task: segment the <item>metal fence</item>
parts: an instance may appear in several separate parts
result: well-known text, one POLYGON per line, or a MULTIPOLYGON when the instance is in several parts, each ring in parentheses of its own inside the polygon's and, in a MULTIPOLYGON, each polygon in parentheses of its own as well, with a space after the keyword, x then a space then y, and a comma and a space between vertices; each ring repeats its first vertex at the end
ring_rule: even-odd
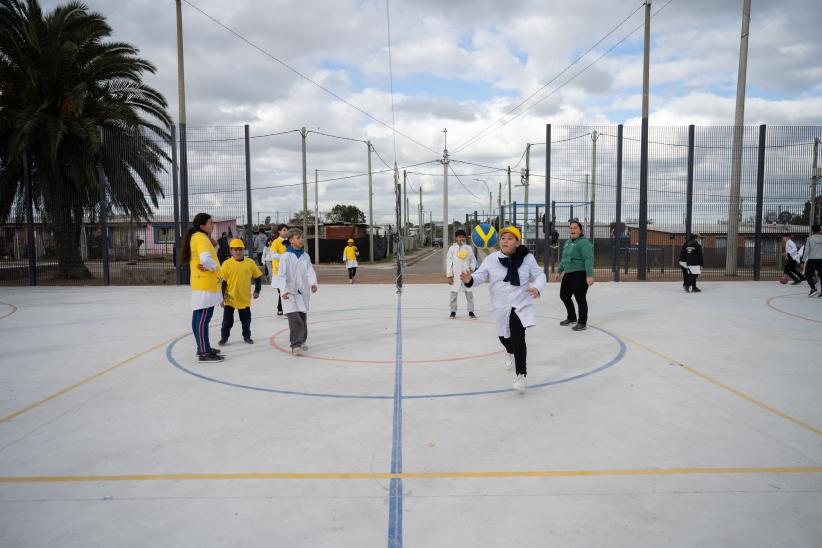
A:
MULTIPOLYGON (((806 238, 812 221, 819 222, 822 202, 818 186, 818 150, 822 126, 746 126, 737 132, 742 141, 742 155, 736 158, 733 153, 734 127, 649 127, 646 184, 642 180, 641 127, 627 126, 548 126, 550 145, 546 147, 546 171, 550 172, 550 210, 555 242, 550 248, 550 264, 555 267, 560 257, 563 242, 568 238, 568 221, 574 217, 583 223, 586 236, 594 241, 596 274, 599 279, 638 279, 679 280, 678 254, 689 232, 701 232, 705 258, 702 279, 774 279, 782 273, 782 234, 791 231, 800 242, 806 238), (738 171, 739 189, 735 195, 733 181, 738 171)), ((503 208, 502 217, 524 226, 529 244, 542 261, 545 253, 545 200, 540 197, 527 204, 508 204, 503 208)), ((543 173, 530 172, 528 178, 546 177, 543 173)))

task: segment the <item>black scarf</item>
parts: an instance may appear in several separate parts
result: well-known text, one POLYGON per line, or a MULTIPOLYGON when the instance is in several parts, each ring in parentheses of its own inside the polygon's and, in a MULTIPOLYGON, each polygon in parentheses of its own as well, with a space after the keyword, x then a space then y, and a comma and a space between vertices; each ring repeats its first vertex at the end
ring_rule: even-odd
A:
POLYGON ((512 256, 499 258, 501 265, 507 268, 507 273, 503 281, 508 282, 514 286, 520 286, 520 280, 518 272, 519 267, 522 265, 524 258, 529 254, 529 249, 525 246, 519 245, 512 256))

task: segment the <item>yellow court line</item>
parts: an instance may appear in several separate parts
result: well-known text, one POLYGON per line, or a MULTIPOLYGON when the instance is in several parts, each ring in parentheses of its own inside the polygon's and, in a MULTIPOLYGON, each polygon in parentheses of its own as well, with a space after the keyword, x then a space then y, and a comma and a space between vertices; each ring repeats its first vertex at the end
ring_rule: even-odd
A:
POLYGON ((176 336, 170 338, 124 360, 108 368, 82 380, 47 397, 24 408, 4 417, 0 418, 0 425, 1 425, 17 417, 73 390, 97 378, 141 357, 167 344, 176 338, 176 336))
POLYGON ((684 370, 701 378, 745 400, 800 427, 816 434, 822 436, 822 430, 814 426, 782 412, 775 408, 746 394, 723 383, 709 375, 680 362, 676 359, 659 352, 648 346, 620 333, 620 337, 669 362, 679 364, 684 370))
POLYGON ((646 476, 771 474, 822 474, 822 466, 811 467, 705 467, 593 470, 495 471, 372 473, 229 473, 207 474, 163 474, 75 476, 0 476, 0 484, 54 483, 165 481, 214 480, 346 480, 369 479, 451 479, 561 477, 646 476))

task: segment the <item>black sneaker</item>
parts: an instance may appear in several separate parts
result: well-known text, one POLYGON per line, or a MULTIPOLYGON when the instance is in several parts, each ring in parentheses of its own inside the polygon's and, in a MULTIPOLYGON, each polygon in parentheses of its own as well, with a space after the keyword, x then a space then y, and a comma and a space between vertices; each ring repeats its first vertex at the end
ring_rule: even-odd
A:
POLYGON ((469 312, 469 318, 473 319, 477 319, 477 317, 474 312, 469 312))
POLYGON ((814 297, 818 295, 819 293, 816 288, 812 288, 809 293, 808 296, 809 297, 814 297))
POLYGON ((222 346, 226 344, 227 343, 227 339, 221 339, 218 341, 218 345, 222 346))
POLYGON ((220 355, 208 352, 210 353, 200 354, 198 358, 200 362, 220 362, 224 361, 225 357, 220 355))
POLYGON ((566 320, 561 321, 558 323, 562 326, 566 326, 574 324, 578 323, 577 322, 577 320, 566 319, 566 320))
POLYGON ((571 330, 578 331, 586 330, 587 328, 586 324, 581 323, 577 323, 571 330))
POLYGON ((455 319, 456 317, 456 312, 451 312, 449 318, 451 319, 455 319))
POLYGON ((284 315, 283 311, 277 311, 277 316, 282 316, 284 315))
POLYGON ((703 291, 697 287, 694 286, 691 290, 692 293, 698 293, 703 291))
POLYGON ((690 291, 690 287, 688 286, 683 286, 684 291, 687 293, 691 292, 690 291))
POLYGON ((254 340, 249 337, 250 338, 244 338, 244 342, 248 344, 254 344, 254 340))

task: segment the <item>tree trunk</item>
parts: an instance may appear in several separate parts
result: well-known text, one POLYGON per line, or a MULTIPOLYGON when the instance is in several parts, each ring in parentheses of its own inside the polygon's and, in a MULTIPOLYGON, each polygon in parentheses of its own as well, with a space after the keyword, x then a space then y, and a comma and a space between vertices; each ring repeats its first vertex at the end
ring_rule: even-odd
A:
POLYGON ((73 216, 70 207, 58 207, 50 208, 48 213, 52 220, 58 265, 58 271, 60 279, 75 280, 83 280, 92 278, 92 274, 85 265, 80 254, 80 237, 82 209, 78 207, 73 216))

